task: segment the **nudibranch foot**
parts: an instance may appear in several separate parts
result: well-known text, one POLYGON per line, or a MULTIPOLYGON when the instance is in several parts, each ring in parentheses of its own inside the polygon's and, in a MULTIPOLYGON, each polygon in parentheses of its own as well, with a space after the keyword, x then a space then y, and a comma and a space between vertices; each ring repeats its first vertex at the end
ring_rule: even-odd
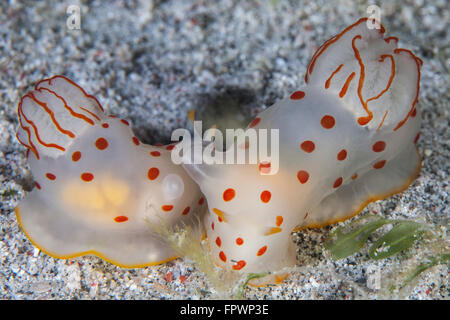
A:
POLYGON ((16 209, 17 217, 25 233, 36 246, 53 257, 66 258, 89 254, 96 255, 121 267, 137 267, 161 263, 175 258, 175 252, 151 226, 163 224, 170 226, 187 225, 198 226, 196 215, 201 215, 206 206, 198 202, 203 197, 198 187, 182 168, 171 161, 171 152, 173 145, 157 147, 143 144, 133 133, 127 120, 106 115, 96 99, 70 80, 62 76, 56 76, 50 79, 40 81, 33 91, 24 96, 19 103, 18 110, 20 125, 17 136, 30 151, 27 157, 36 186, 20 203, 16 209))

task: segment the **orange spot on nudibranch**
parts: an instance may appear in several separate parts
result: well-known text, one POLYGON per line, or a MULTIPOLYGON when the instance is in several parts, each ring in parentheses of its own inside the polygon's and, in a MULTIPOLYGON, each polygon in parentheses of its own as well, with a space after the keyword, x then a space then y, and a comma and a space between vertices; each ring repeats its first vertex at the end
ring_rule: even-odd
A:
POLYGON ((302 150, 308 153, 310 153, 314 151, 315 147, 315 143, 309 140, 305 140, 307 141, 303 141, 300 146, 302 150))
POLYGON ((358 175, 356 172, 351 178, 353 180, 357 179, 358 175))
POLYGON ((150 180, 154 180, 159 176, 159 172, 160 172, 158 168, 154 167, 153 167, 148 170, 148 179, 150 180))
POLYGON ((298 170, 297 176, 298 180, 303 184, 307 182, 309 178, 309 173, 307 171, 301 170, 299 172, 298 170))
POLYGON ((201 197, 198 202, 199 205, 203 205, 205 200, 203 197, 201 197))
POLYGON ((216 245, 219 247, 221 247, 221 241, 220 237, 217 237, 215 241, 216 245))
POLYGON ((220 259, 224 262, 226 262, 227 258, 224 252, 222 251, 220 251, 219 256, 220 259))
POLYGON ((276 219, 276 225, 279 227, 283 222, 283 217, 281 216, 277 216, 276 219))
POLYGON ((189 205, 188 207, 186 207, 182 213, 182 215, 187 215, 189 213, 190 209, 189 205))
POLYGON ((295 92, 291 94, 290 99, 295 100, 299 100, 305 97, 305 92, 303 91, 295 91, 295 92))
POLYGON ((35 185, 38 190, 41 190, 41 187, 39 183, 37 182, 35 182, 35 185))
POLYGON ((140 145, 140 142, 138 138, 133 136, 132 139, 133 143, 138 146, 140 145))
POLYGON ((322 127, 326 129, 330 129, 334 127, 335 123, 335 121, 334 117, 329 115, 326 115, 322 117, 321 122, 322 127))
POLYGON ((259 124, 261 120, 259 117, 257 117, 253 119, 249 126, 249 128, 252 128, 259 124))
POLYGON ((381 152, 385 150, 386 144, 384 141, 377 141, 377 142, 373 144, 372 149, 375 152, 381 152))
POLYGON ((80 159, 82 154, 81 153, 80 151, 75 151, 72 155, 72 161, 76 162, 80 159))
POLYGON ((174 149, 175 145, 170 145, 166 147, 166 150, 170 150, 169 151, 174 149))
POLYGON ((50 180, 52 180, 52 181, 56 179, 56 176, 54 174, 50 173, 46 173, 46 177, 50 180))
POLYGON ((213 231, 215 227, 214 222, 212 222, 211 227, 211 228, 213 231))
POLYGON ((124 216, 118 216, 114 218, 114 221, 118 223, 122 223, 123 222, 128 221, 128 217, 124 216))
POLYGON ((102 126, 104 128, 108 128, 109 126, 109 124, 107 123, 103 123, 102 126))
POLYGON ((338 177, 340 178, 336 179, 333 185, 334 188, 338 188, 342 183, 343 182, 343 178, 342 177, 338 177))
POLYGON ((223 221, 227 222, 227 220, 225 218, 225 213, 222 211, 216 208, 213 208, 212 210, 218 217, 219 222, 223 222, 223 221))
POLYGON ((244 241, 241 237, 237 237, 239 238, 236 238, 235 243, 236 241, 236 244, 240 246, 241 245, 245 242, 244 241))
POLYGON ((129 126, 129 122, 126 120, 124 119, 119 120, 124 124, 128 126, 129 126))
POLYGON ((267 248, 267 246, 264 246, 260 248, 257 253, 257 256, 261 256, 262 255, 266 252, 267 248))
POLYGON ((273 227, 271 228, 263 235, 268 236, 273 234, 280 233, 282 230, 282 228, 278 227, 273 227))
POLYGON ((266 190, 261 193, 260 198, 262 202, 267 203, 269 202, 271 198, 271 192, 266 190))
POLYGON ((347 155, 347 151, 344 149, 342 149, 337 155, 337 159, 340 161, 342 161, 346 159, 347 155))
POLYGON ((86 182, 89 182, 93 180, 94 179, 94 175, 92 173, 86 172, 81 174, 81 179, 86 182))
POLYGON ((266 174, 270 173, 271 163, 269 162, 262 162, 260 163, 258 168, 261 173, 265 173, 266 174))
POLYGON ((245 267, 246 263, 244 260, 239 260, 241 261, 236 262, 236 264, 232 266, 233 270, 240 270, 245 267))
POLYGON ((379 169, 383 168, 386 162, 386 160, 383 160, 376 162, 373 166, 374 169, 379 169))
POLYGON ((149 153, 151 154, 151 155, 155 157, 158 157, 162 154, 158 151, 153 151, 149 153))
POLYGON ((161 208, 162 210, 167 212, 172 210, 173 209, 173 205, 163 205, 161 208))
POLYGON ((223 197, 224 201, 228 201, 232 200, 235 196, 235 194, 236 194, 234 189, 230 188, 228 189, 226 189, 223 193, 223 197))
POLYGON ((104 138, 98 138, 95 143, 95 145, 99 150, 103 150, 107 148, 108 147, 108 143, 106 139, 104 138))

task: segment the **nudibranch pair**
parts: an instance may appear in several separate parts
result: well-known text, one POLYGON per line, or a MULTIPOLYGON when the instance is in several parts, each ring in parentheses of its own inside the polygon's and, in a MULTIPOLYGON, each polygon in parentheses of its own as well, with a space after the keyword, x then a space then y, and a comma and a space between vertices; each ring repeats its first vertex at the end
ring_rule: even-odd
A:
POLYGON ((176 258, 175 251, 148 226, 163 224, 167 227, 198 224, 196 216, 206 209, 206 204, 198 187, 180 166, 172 163, 170 155, 174 145, 154 146, 143 144, 133 133, 127 120, 107 115, 96 98, 88 94, 79 86, 63 76, 56 76, 39 82, 33 91, 23 97, 18 106, 19 127, 16 138, 28 148, 27 155, 36 186, 16 208, 17 218, 29 239, 45 253, 58 258, 69 258, 91 253, 122 267, 138 267, 157 264, 176 258))
MULTIPOLYGON (((302 228, 323 226, 352 217, 369 203, 405 189, 419 173, 421 160, 415 145, 419 137, 420 119, 417 106, 422 61, 409 50, 397 48, 398 39, 394 37, 383 38, 384 29, 381 23, 369 30, 364 17, 327 41, 317 50, 307 68, 305 80, 306 86, 260 113, 248 126, 254 130, 279 129, 279 171, 271 175, 271 163, 264 161, 254 164, 202 164, 184 163, 183 167, 174 165, 169 158, 171 147, 159 147, 144 145, 133 135, 126 121, 106 116, 98 101, 68 79, 59 76, 40 82, 33 91, 22 98, 18 110, 20 125, 16 138, 29 149, 29 161, 37 187, 17 207, 17 216, 25 232, 38 247, 55 257, 67 257, 85 254, 95 254, 121 266, 136 266, 152 264, 170 259, 172 252, 163 241, 148 230, 143 221, 163 219, 173 224, 183 221, 193 212, 200 212, 207 202, 209 213, 205 215, 204 223, 212 257, 217 264, 227 270, 243 273, 277 272, 296 263, 296 249, 290 238, 291 232, 302 228)), ((274 273, 252 284, 278 283, 283 277, 274 273)))

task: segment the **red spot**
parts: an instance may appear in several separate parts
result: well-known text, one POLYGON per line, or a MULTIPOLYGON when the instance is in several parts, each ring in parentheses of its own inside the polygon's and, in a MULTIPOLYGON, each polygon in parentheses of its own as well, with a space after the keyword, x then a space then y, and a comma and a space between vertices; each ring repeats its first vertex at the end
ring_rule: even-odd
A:
POLYGON ((221 247, 221 241, 220 237, 217 237, 215 241, 216 245, 219 247, 221 247))
POLYGON ((110 115, 109 118, 116 118, 119 116, 115 115, 110 115))
POLYGON ((46 173, 46 177, 50 180, 52 180, 52 181, 56 179, 56 176, 54 174, 50 173, 46 173))
POLYGON ((279 227, 283 222, 283 217, 281 216, 277 216, 276 219, 276 225, 279 227))
POLYGON ((322 127, 326 128, 324 129, 329 129, 333 128, 335 124, 335 120, 333 116, 328 115, 324 115, 326 116, 322 117, 321 122, 322 127))
POLYGON ((362 126, 367 124, 371 119, 371 117, 361 117, 357 119, 357 122, 362 126))
POLYGON ((203 197, 201 197, 198 202, 199 205, 203 205, 203 204, 205 200, 203 197))
POLYGON ((240 237, 237 237, 239 238, 235 238, 237 239, 235 240, 237 245, 239 245, 239 246, 243 244, 244 240, 240 237))
POLYGON ((165 276, 165 280, 168 282, 171 282, 173 279, 173 274, 172 272, 168 272, 165 276))
POLYGON ((166 147, 166 150, 170 150, 169 151, 174 149, 175 145, 170 145, 166 147))
POLYGON ((129 122, 126 120, 124 119, 119 120, 124 124, 128 126, 129 126, 129 122))
POLYGON ((384 141, 377 141, 377 142, 373 144, 372 148, 374 152, 381 152, 385 150, 386 144, 384 141))
POLYGON ((271 163, 269 162, 261 162, 259 165, 259 171, 262 173, 266 174, 270 173, 271 163))
POLYGON ((219 222, 223 222, 223 218, 219 216, 218 215, 218 220, 219 222))
POLYGON ((38 190, 41 190, 41 187, 39 183, 37 182, 35 182, 35 185, 38 190))
POLYGON ((333 185, 334 188, 339 188, 337 187, 341 186, 341 185, 343 181, 343 179, 344 178, 340 177, 337 179, 336 180, 333 185))
POLYGON ((72 161, 76 162, 80 159, 82 154, 81 153, 80 151, 75 151, 72 155, 72 161))
POLYGON ((232 200, 235 196, 235 194, 236 194, 234 189, 230 188, 228 189, 226 189, 223 193, 223 197, 224 201, 228 201, 232 200))
POLYGON ((421 132, 417 133, 416 138, 415 136, 414 140, 415 145, 418 141, 420 137, 420 133, 421 132))
POLYGON ((244 260, 239 260, 241 261, 236 262, 236 264, 232 266, 233 270, 240 270, 245 267, 246 263, 244 260))
POLYGON ((262 202, 267 203, 269 202, 271 198, 271 192, 266 190, 261 193, 260 198, 262 202))
POLYGON ((107 148, 108 147, 108 143, 106 139, 104 138, 100 138, 96 140, 95 145, 99 150, 103 150, 107 148))
POLYGON ((135 145, 138 146, 140 145, 140 142, 138 138, 136 137, 132 137, 132 140, 135 145))
POLYGON ((211 227, 212 230, 214 230, 215 224, 214 226, 214 222, 212 222, 211 227))
POLYGON ((291 94, 290 99, 295 100, 299 100, 305 97, 305 92, 303 91, 295 91, 295 92, 291 94))
POLYGON ((298 170, 297 176, 298 180, 303 184, 307 182, 309 178, 309 173, 307 171, 301 170, 299 172, 298 170))
POLYGON ((154 180, 158 177, 160 172, 158 168, 154 167, 153 167, 148 170, 148 179, 150 180, 154 180))
POLYGON ((251 128, 252 128, 259 124, 261 120, 259 117, 255 117, 257 118, 253 119, 249 126, 251 128))
POLYGON ((260 248, 257 253, 257 256, 261 256, 262 255, 266 252, 267 248, 267 246, 264 246, 260 248))
POLYGON ((219 258, 224 262, 226 262, 227 258, 224 252, 222 250, 219 254, 219 258))
POLYGON ((189 205, 188 207, 186 207, 182 213, 182 215, 187 215, 189 213, 190 209, 189 205))
POLYGON ((386 162, 386 160, 383 160, 376 162, 373 166, 374 169, 379 169, 383 168, 386 162))
POLYGON ((184 275, 180 275, 179 278, 181 284, 183 284, 187 279, 188 278, 184 275))
POLYGON ((118 223, 119 223, 123 222, 128 221, 128 217, 124 216, 118 216, 114 218, 114 221, 118 223))
POLYGON ((153 151, 149 153, 151 154, 151 155, 155 157, 158 157, 162 154, 158 151, 153 151))
POLYGON ((344 149, 342 149, 337 155, 337 159, 340 161, 342 161, 346 159, 347 155, 347 151, 344 149))
POLYGON ((109 126, 109 124, 107 123, 103 123, 102 126, 104 128, 108 128, 109 126))
POLYGON ((172 210, 173 209, 173 205, 164 205, 160 208, 162 208, 162 210, 167 212, 172 210))
POLYGON ((311 141, 307 140, 303 142, 302 142, 300 146, 302 150, 308 153, 309 153, 313 152, 315 148, 315 144, 311 141))
POLYGON ((91 173, 86 172, 81 174, 81 179, 86 182, 90 182, 91 181, 94 179, 94 175, 91 173))
POLYGON ((357 179, 358 175, 356 172, 351 178, 353 180, 357 179))

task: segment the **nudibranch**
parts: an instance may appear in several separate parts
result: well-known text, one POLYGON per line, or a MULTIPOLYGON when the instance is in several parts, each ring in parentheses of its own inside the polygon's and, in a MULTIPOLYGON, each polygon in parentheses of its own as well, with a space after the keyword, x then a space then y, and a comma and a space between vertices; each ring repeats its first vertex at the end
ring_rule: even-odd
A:
POLYGON ((375 23, 378 28, 368 29, 367 18, 362 18, 320 46, 308 65, 305 78, 306 86, 261 112, 249 125, 248 130, 279 130, 279 170, 271 172, 274 166, 266 159, 260 159, 254 164, 203 164, 184 163, 184 167, 199 185, 207 200, 209 211, 204 220, 211 253, 216 263, 226 269, 244 273, 272 273, 259 281, 253 281, 254 285, 280 282, 284 278, 275 272, 296 264, 296 249, 290 238, 291 231, 311 227, 319 227, 345 220, 357 214, 370 202, 385 198, 408 187, 419 173, 422 162, 415 146, 419 137, 420 118, 417 106, 422 61, 409 50, 397 47, 397 37, 383 37, 385 30, 381 24, 375 23))
POLYGON ((204 211, 204 200, 198 187, 181 166, 173 164, 170 155, 174 145, 154 146, 143 144, 133 133, 127 120, 107 115, 96 98, 88 94, 77 84, 63 76, 56 76, 39 82, 34 89, 23 97, 18 106, 19 126, 16 137, 27 149, 27 156, 35 183, 35 187, 16 208, 17 218, 22 228, 33 244, 49 255, 59 258, 68 258, 89 254, 98 256, 121 267, 139 267, 161 263, 175 258, 174 250, 148 225, 164 223, 168 226, 199 224, 194 217, 204 211))

